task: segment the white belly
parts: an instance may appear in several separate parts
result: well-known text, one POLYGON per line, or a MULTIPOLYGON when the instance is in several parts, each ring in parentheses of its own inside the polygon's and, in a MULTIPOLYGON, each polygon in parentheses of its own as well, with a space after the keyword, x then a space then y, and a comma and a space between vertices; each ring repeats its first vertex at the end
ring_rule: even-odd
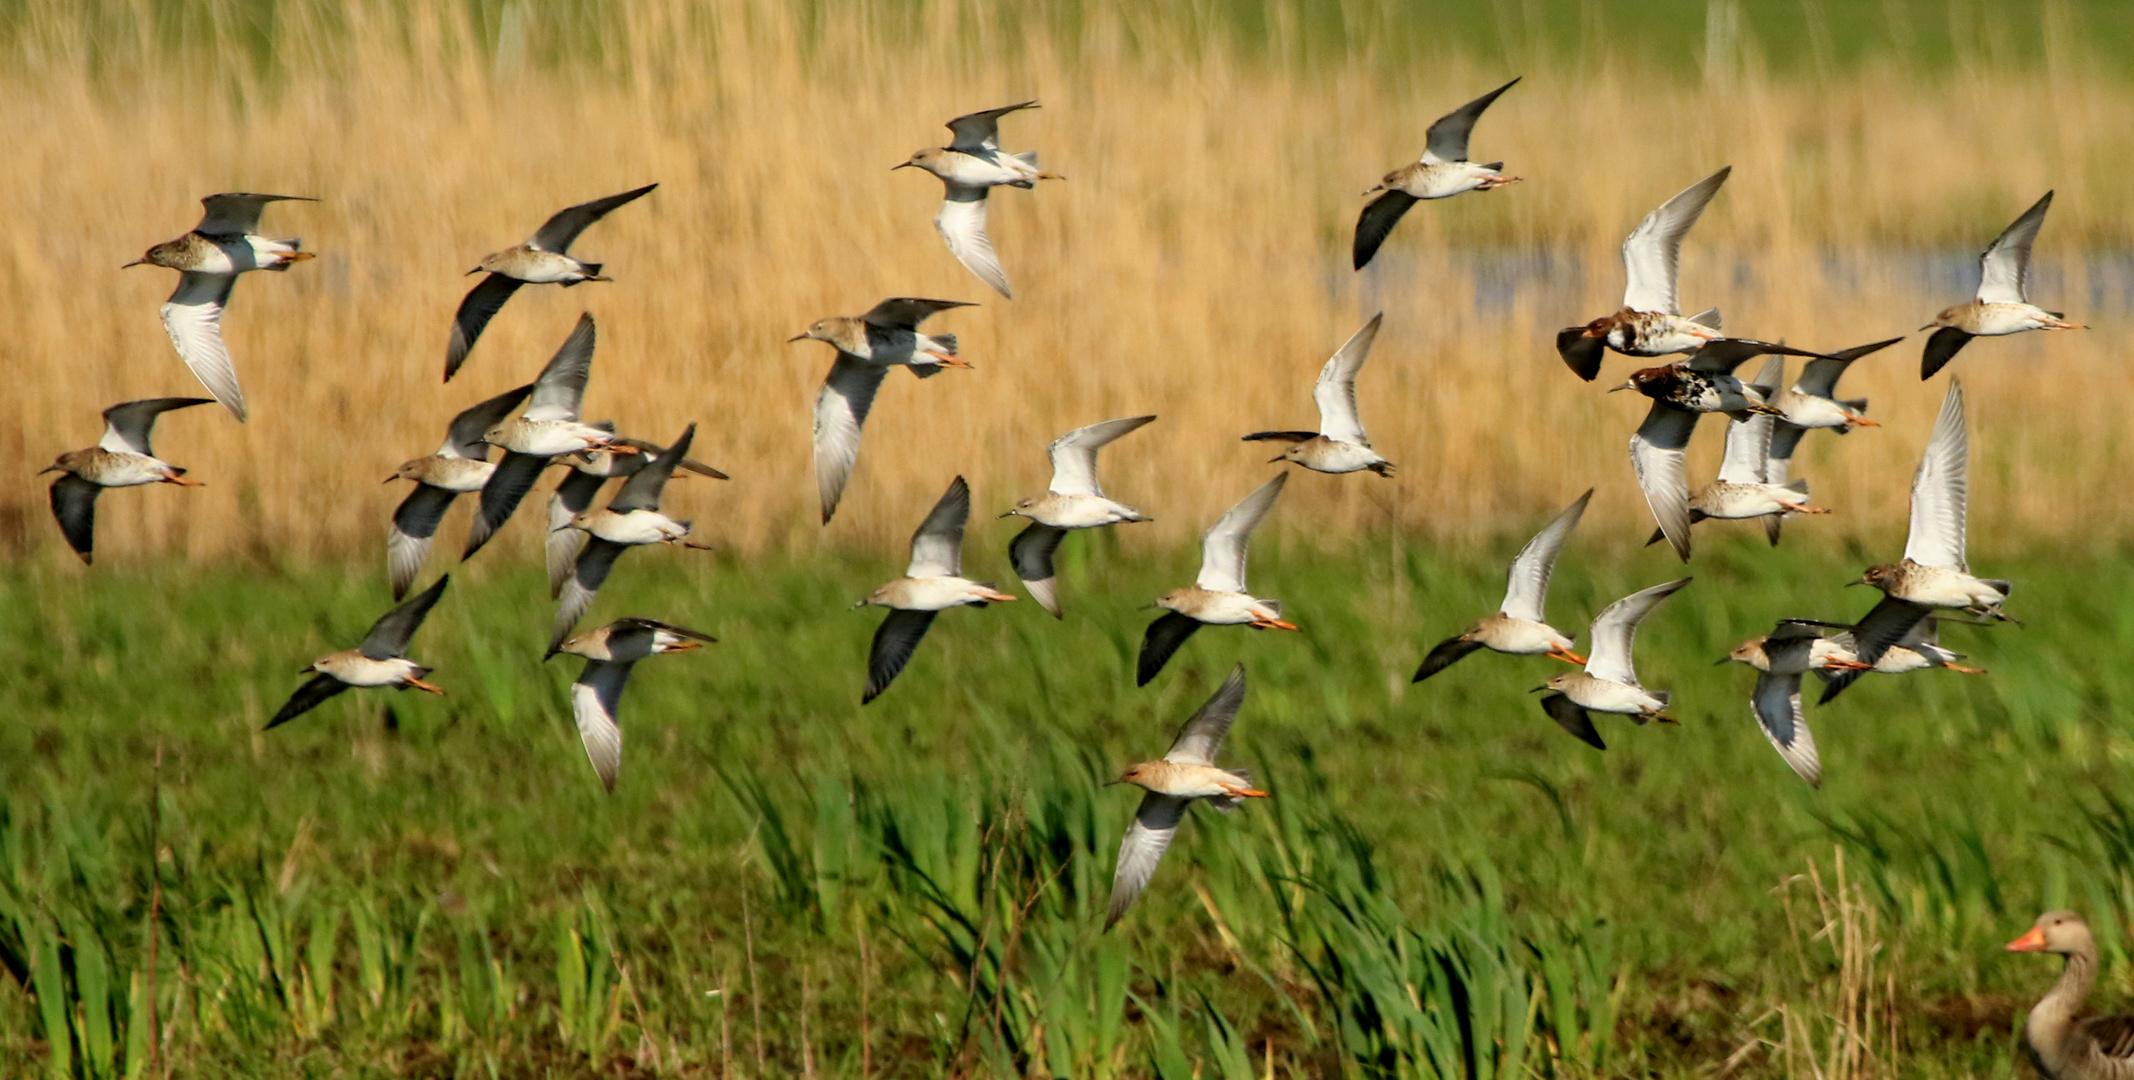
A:
POLYGON ((1662 710, 1665 703, 1658 697, 1642 688, 1595 678, 1572 681, 1564 690, 1576 703, 1590 710, 1615 714, 1634 715, 1654 713, 1662 710))
POLYGON ((1691 501, 1691 506, 1701 511, 1709 518, 1738 520, 1783 513, 1789 505, 1797 505, 1801 498, 1799 494, 1783 488, 1767 484, 1715 483, 1700 490, 1691 501))
POLYGON ((1481 639, 1482 643, 1495 651, 1518 655, 1540 655, 1560 648, 1567 649, 1574 643, 1570 638, 1546 624, 1501 615, 1486 630, 1481 639))
POLYGON ((176 471, 173 467, 157 459, 133 452, 111 452, 103 461, 94 482, 108 488, 135 486, 159 482, 176 471))
POLYGON ((1837 428, 1845 426, 1848 413, 1834 401, 1828 398, 1799 394, 1789 391, 1780 396, 1774 404, 1783 411, 1785 421, 1801 428, 1837 428))
POLYGON ((491 440, 516 453, 549 457, 579 452, 607 442, 611 437, 607 432, 574 421, 560 420, 528 420, 523 418, 506 424, 500 440, 491 440))
POLYGON ((1208 598, 1197 610, 1184 613, 1204 623, 1219 625, 1239 625, 1263 621, 1274 612, 1262 601, 1243 593, 1210 593, 1205 594, 1208 598))
POLYGON ((903 610, 938 611, 982 601, 976 582, 959 577, 907 578, 894 606, 903 610))
POLYGON ((322 658, 313 665, 316 670, 329 674, 343 682, 356 687, 372 687, 394 685, 418 676, 423 668, 412 661, 399 657, 382 660, 375 660, 364 656, 359 652, 351 650, 322 658))
POLYGON ((1050 527, 1066 529, 1086 529, 1139 520, 1141 516, 1131 508, 1100 496, 1056 496, 1033 508, 1032 519, 1050 527))
POLYGON ((1304 447, 1301 463, 1316 471, 1332 474, 1341 474, 1361 471, 1385 460, 1371 448, 1360 444, 1321 439, 1304 447))
POLYGON ((689 527, 654 511, 638 510, 624 513, 602 512, 592 516, 587 529, 591 534, 614 543, 629 545, 641 545, 678 540, 688 535, 689 527))
POLYGON ((2043 310, 2028 304, 1993 303, 1984 305, 1978 309, 1971 333, 1981 336, 1998 336, 2043 328, 2052 317, 2043 310))
POLYGON ((937 171, 936 175, 945 181, 967 187, 987 187, 1014 184, 1029 184, 1036 180, 1039 169, 1003 152, 995 152, 983 157, 964 153, 945 154, 945 171, 937 171))

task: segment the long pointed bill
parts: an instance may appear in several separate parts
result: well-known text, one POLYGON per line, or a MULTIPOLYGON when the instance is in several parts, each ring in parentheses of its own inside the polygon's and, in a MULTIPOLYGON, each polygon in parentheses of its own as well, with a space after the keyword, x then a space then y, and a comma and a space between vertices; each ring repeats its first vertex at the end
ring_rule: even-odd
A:
POLYGON ((2019 952, 2040 952, 2045 950, 2046 945, 2045 937, 2042 928, 2034 926, 2022 936, 2006 945, 2004 951, 2019 952))
POLYGON ((1624 390, 1631 390, 1636 388, 1636 382, 1631 380, 1610 388, 1608 392, 1612 393, 1624 390))
POLYGON ((793 343, 808 340, 809 334, 803 333, 787 339, 787 343, 793 343))
POLYGON ((889 171, 895 171, 907 167, 913 167, 913 162, 908 160, 891 167, 893 168, 889 171))
POLYGON ((141 265, 148 265, 147 259, 137 259, 122 266, 121 269, 129 268, 141 265))

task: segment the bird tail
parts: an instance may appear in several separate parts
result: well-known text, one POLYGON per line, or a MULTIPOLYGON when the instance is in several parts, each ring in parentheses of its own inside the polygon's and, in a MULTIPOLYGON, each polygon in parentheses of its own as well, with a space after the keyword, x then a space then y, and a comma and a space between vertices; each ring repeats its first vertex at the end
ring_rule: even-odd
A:
POLYGON ((957 335, 952 334, 928 335, 927 339, 940 351, 952 357, 958 355, 957 335))
POLYGON ((1809 495, 1809 481, 1805 477, 1792 480, 1783 486, 1787 489, 1805 497, 1809 495))
MULTIPOLYGON (((1212 797, 1206 800, 1211 808, 1226 814, 1236 809, 1243 800, 1239 797, 1225 795, 1212 797)), ((1227 771, 1243 786, 1247 788, 1252 787, 1252 775, 1250 769, 1235 769, 1227 771)))

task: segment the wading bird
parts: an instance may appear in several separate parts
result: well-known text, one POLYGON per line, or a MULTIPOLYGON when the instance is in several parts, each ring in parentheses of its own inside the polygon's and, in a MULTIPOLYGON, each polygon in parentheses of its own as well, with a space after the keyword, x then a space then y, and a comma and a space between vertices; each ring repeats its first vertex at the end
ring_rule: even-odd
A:
POLYGON ((578 235, 611 211, 642 196, 658 186, 653 184, 567 208, 550 217, 528 241, 483 257, 469 275, 486 272, 487 276, 466 294, 456 312, 449 339, 444 374, 445 382, 454 377, 489 321, 523 284, 557 283, 567 288, 583 282, 613 280, 601 275, 604 263, 585 263, 566 254, 578 235))

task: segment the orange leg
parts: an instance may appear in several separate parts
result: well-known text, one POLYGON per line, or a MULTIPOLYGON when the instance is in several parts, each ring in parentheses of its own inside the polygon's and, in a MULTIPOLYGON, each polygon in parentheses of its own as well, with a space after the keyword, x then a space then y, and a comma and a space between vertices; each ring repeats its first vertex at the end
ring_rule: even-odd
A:
POLYGON ((1545 653, 1546 656, 1582 667, 1588 663, 1587 659, 1567 649, 1558 648, 1545 653))
POLYGON ((1941 665, 1948 670, 1964 674, 1977 675, 1987 675, 1986 669, 1961 665, 1953 663, 1945 663, 1941 665))
POLYGON ((1276 618, 1265 618, 1256 620, 1248 625, 1258 629, 1279 629, 1297 631, 1301 628, 1292 623, 1276 618))
POLYGON ((205 486, 203 482, 189 479, 181 474, 173 474, 162 477, 162 482, 168 483, 180 486, 205 486))
POLYGON ((969 370, 973 370, 973 366, 960 358, 936 350, 926 350, 925 355, 935 358, 941 366, 969 370))
POLYGON ((1220 785, 1227 794, 1233 797, 1250 797, 1265 798, 1270 797, 1269 793, 1261 790, 1228 784, 1220 785))
POLYGON ((407 688, 411 688, 438 695, 445 695, 445 690, 416 677, 410 677, 402 685, 407 688))
POLYGON ((1829 508, 1813 507, 1803 504, 1781 504, 1786 512, 1800 514, 1828 514, 1832 512, 1829 508))

